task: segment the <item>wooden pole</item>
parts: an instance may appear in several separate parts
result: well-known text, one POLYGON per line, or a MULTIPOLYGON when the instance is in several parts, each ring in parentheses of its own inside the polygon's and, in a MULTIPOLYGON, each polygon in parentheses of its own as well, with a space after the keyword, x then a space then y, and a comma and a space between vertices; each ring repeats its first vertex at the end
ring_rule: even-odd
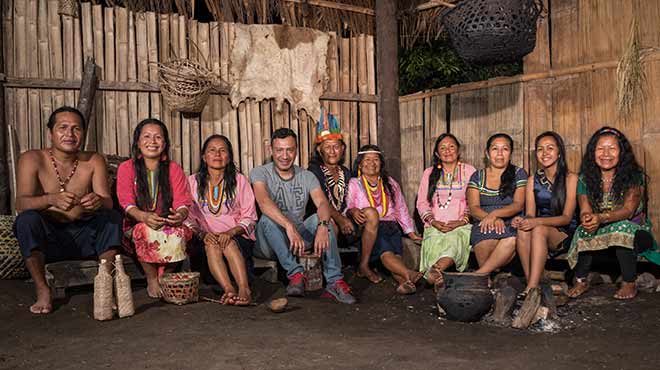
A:
POLYGON ((398 51, 397 4, 397 0, 380 0, 375 2, 377 65, 377 76, 379 101, 378 106, 378 142, 381 149, 385 151, 388 171, 399 182, 401 178, 401 151, 398 86, 398 51))
POLYGON ((89 124, 99 79, 98 78, 98 68, 95 63, 93 57, 87 57, 85 62, 81 87, 77 108, 83 115, 87 124, 89 124))
MULTIPOLYGON (((0 214, 10 214, 10 200, 9 175, 7 158, 9 157, 7 122, 5 122, 4 103, 4 85, 2 81, 0 81, 0 154, 2 154, 0 157, 0 214)), ((0 36, 0 75, 5 71, 4 60, 3 38, 0 36)), ((2 29, 2 25, 0 23, 0 33, 7 31, 2 29)))

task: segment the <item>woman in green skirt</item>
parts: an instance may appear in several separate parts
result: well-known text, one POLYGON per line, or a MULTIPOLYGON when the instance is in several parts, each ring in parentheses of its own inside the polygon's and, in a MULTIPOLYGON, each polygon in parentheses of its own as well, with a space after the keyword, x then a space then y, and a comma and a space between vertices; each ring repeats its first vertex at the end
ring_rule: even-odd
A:
POLYGON ((642 232, 652 243, 651 224, 646 216, 645 187, 645 172, 636 160, 630 143, 620 130, 609 127, 603 127, 594 133, 589 141, 582 161, 578 183, 577 192, 580 211, 580 225, 575 232, 568 255, 569 266, 575 269, 576 282, 568 292, 569 297, 576 297, 587 291, 589 287, 587 279, 593 256, 596 251, 614 248, 622 273, 622 284, 613 297, 617 299, 633 299, 637 293, 635 284, 637 255, 635 251, 634 241, 637 234, 642 232))

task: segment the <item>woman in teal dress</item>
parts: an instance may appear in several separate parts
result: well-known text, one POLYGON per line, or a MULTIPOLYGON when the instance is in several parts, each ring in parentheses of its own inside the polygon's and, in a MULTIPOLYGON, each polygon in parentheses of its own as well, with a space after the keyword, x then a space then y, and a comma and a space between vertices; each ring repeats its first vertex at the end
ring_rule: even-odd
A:
POLYGON ((569 297, 577 297, 589 289, 587 278, 594 252, 611 248, 615 248, 622 274, 622 284, 613 297, 617 299, 633 299, 637 293, 635 284, 637 255, 634 250, 636 234, 641 233, 652 239, 650 222, 646 216, 645 187, 645 172, 636 160, 630 143, 620 130, 609 127, 603 127, 594 133, 589 141, 582 161, 578 183, 577 192, 580 209, 580 225, 575 232, 568 255, 569 266, 575 269, 576 282, 568 292, 569 297))

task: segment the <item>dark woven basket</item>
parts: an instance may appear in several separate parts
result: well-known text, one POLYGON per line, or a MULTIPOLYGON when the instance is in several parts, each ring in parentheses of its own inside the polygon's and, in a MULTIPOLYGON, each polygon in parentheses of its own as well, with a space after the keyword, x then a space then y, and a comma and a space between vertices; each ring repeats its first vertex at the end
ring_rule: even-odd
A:
POLYGON ((445 14, 442 21, 458 54, 467 61, 475 63, 499 63, 516 61, 535 49, 537 20, 542 10, 542 6, 538 0, 463 0, 454 8, 445 14))

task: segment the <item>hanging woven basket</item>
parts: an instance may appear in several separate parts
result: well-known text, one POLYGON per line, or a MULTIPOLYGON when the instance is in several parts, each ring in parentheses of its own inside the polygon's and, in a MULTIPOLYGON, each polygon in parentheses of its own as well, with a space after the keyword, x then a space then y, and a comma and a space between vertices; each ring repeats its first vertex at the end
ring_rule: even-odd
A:
POLYGON ((78 0, 59 0, 58 5, 58 14, 63 15, 71 16, 77 19, 78 15, 78 0))
POLYGON ((468 62, 485 64, 517 61, 535 48, 536 38, 537 20, 542 10, 542 4, 537 0, 463 0, 454 8, 445 14, 442 21, 458 54, 468 62))
POLYGON ((211 90, 215 81, 217 80, 217 76, 202 65, 194 61, 187 59, 175 59, 159 65, 159 75, 160 89, 164 99, 169 108, 176 111, 188 113, 200 113, 206 104, 211 90))

